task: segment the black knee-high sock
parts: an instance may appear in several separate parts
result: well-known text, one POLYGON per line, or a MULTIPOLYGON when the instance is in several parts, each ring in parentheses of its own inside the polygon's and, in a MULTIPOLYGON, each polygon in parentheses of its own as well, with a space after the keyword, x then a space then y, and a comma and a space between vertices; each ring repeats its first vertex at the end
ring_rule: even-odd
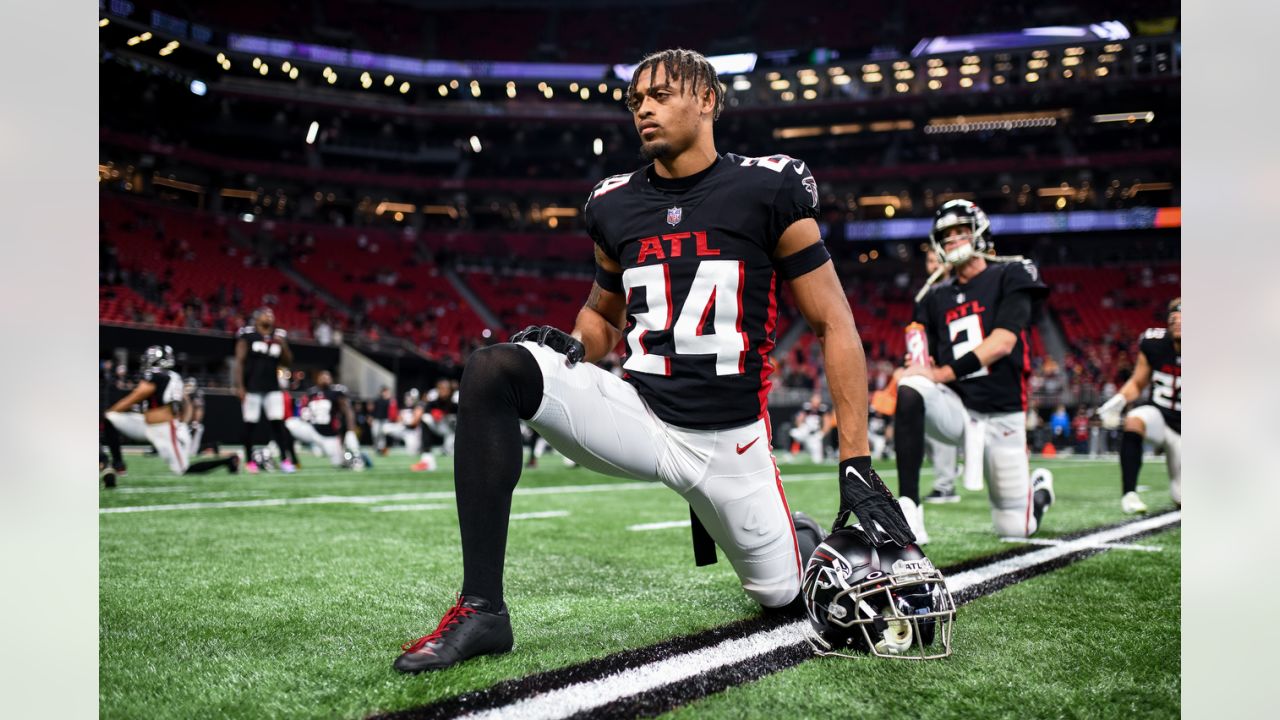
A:
POLYGON ((912 388, 898 385, 897 404, 894 420, 894 437, 899 486, 898 496, 907 497, 919 504, 919 479, 925 451, 925 407, 923 399, 919 392, 912 388))
POLYGON ((109 449, 112 467, 122 467, 123 463, 121 448, 121 437, 116 427, 108 420, 104 419, 102 436, 109 449))
POLYGON ((288 431, 286 426, 283 420, 270 420, 270 430, 273 438, 279 447, 283 459, 296 463, 296 456, 294 452, 292 436, 288 431))
POLYGON ((252 456, 254 434, 257 426, 261 420, 251 423, 246 420, 243 424, 243 434, 244 456, 245 462, 253 462, 253 454, 252 456))
POLYGON ((485 598, 496 608, 503 606, 502 580, 512 493, 520 477, 523 445, 519 421, 532 417, 541 401, 543 393, 542 375, 537 363, 528 351, 516 345, 502 344, 475 351, 468 362, 461 381, 456 438, 455 488, 463 553, 463 594, 485 598))
POLYGON ((189 475, 202 474, 213 470, 217 468, 231 465, 236 459, 232 456, 227 456, 203 460, 191 463, 184 474, 189 475))
POLYGON ((1122 492, 1127 493, 1136 490, 1139 473, 1142 465, 1143 441, 1143 435, 1135 432, 1125 431, 1122 436, 1119 453, 1122 477, 1122 492))

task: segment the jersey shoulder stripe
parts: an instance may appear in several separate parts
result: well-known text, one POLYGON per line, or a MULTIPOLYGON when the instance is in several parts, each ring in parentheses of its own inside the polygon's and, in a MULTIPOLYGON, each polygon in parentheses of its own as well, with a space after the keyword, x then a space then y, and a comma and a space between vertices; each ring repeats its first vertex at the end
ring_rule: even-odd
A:
POLYGON ((635 171, 629 173, 614 175, 601 180, 593 189, 587 203, 626 185, 635 173, 635 171))

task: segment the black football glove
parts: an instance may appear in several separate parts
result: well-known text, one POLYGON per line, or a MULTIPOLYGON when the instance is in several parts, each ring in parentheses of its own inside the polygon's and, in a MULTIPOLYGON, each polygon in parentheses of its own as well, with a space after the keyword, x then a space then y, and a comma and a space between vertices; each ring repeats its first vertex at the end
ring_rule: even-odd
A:
POLYGON ((844 460, 840 464, 840 509, 833 527, 833 531, 847 525, 851 513, 855 514, 869 540, 877 546, 893 542, 903 547, 916 540, 899 505, 888 488, 872 468, 869 455, 844 460))
POLYGON ((566 356, 571 366, 583 360, 585 356, 585 348, 579 340, 564 332, 552 326, 531 326, 516 333, 510 338, 510 342, 515 343, 528 341, 535 342, 539 345, 548 347, 557 352, 566 356))

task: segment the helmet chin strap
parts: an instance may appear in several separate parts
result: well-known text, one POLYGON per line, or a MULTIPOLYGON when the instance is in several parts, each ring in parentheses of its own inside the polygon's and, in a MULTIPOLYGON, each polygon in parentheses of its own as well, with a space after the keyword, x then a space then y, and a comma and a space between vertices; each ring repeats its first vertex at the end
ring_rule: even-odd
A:
POLYGON ((955 260, 948 256, 945 263, 940 265, 930 276, 915 296, 915 302, 919 302, 925 295, 933 284, 940 278, 947 268, 974 258, 982 258, 991 262, 1020 262, 1024 260, 1023 256, 1017 255, 1004 256, 981 252, 972 251, 971 246, 965 246, 971 251, 963 253, 963 257, 955 260))

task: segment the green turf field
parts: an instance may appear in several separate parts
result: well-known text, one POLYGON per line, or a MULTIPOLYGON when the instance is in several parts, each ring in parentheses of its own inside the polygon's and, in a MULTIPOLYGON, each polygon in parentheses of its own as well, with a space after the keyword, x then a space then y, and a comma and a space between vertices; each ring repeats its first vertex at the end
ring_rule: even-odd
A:
MULTIPOLYGON (((103 718, 284 717, 352 718, 419 707, 474 690, 758 616, 726 562, 695 568, 686 527, 630 532, 630 525, 688 520, 688 507, 664 487, 621 481, 562 466, 554 455, 523 477, 514 502, 505 585, 516 637, 516 651, 435 674, 405 677, 390 669, 401 643, 431 631, 460 586, 461 566, 449 460, 436 473, 411 473, 407 456, 390 456, 363 474, 328 470, 315 458, 300 474, 172 476, 153 458, 132 457, 118 488, 100 491, 102 509, 164 508, 100 514, 100 707, 103 718)), ((817 658, 686 705, 673 713, 684 717, 842 716, 867 712, 893 717, 1168 717, 1180 714, 1180 532, 1171 529, 1133 542, 1158 550, 1114 549, 978 599, 960 609, 952 659, 918 664, 874 659, 817 658)), ((1122 521, 1115 461, 1033 461, 1054 471, 1058 500, 1037 539, 1122 521)), ((992 533, 985 494, 963 493, 962 503, 926 508, 930 557, 942 567, 1012 548, 992 533)), ((836 510, 835 468, 781 463, 789 503, 828 523, 836 510)), ((1144 497, 1153 513, 1170 508, 1164 463, 1149 460, 1143 468, 1144 497)), ((897 487, 891 463, 881 463, 887 484, 897 487)))

